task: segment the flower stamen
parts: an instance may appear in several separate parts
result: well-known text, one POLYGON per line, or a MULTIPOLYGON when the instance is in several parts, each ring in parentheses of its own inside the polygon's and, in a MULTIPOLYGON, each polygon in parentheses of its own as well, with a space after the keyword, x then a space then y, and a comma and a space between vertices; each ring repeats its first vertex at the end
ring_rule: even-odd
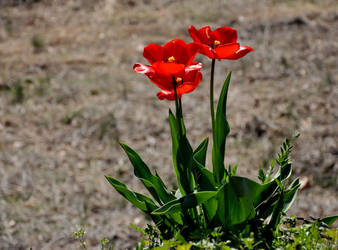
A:
POLYGON ((168 58, 168 62, 174 62, 176 60, 174 56, 172 56, 168 58))
POLYGON ((177 77, 176 80, 176 82, 177 84, 181 84, 183 80, 181 77, 177 77))
POLYGON ((215 47, 216 46, 220 45, 220 41, 219 40, 215 40, 214 43, 215 47))

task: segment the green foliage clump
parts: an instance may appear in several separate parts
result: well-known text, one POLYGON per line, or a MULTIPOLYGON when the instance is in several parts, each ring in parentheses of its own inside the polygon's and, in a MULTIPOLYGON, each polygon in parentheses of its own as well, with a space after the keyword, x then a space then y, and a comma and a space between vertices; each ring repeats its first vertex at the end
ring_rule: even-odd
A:
POLYGON ((144 237, 135 249, 140 250, 147 250, 151 249, 156 250, 175 250, 209 250, 216 249, 220 250, 241 249, 250 249, 254 250, 259 249, 279 249, 288 250, 299 249, 310 250, 314 249, 325 250, 337 249, 338 245, 338 230, 329 228, 327 225, 320 220, 306 221, 301 225, 297 225, 298 217, 284 217, 283 221, 273 234, 274 234, 274 239, 270 245, 264 237, 257 239, 256 235, 252 232, 248 235, 239 234, 236 238, 237 243, 234 247, 232 240, 222 241, 222 233, 213 232, 207 237, 197 242, 188 242, 180 237, 176 237, 170 240, 165 240, 163 241, 157 237, 152 226, 148 225, 148 229, 144 233, 144 237))
POLYGON ((80 228, 82 229, 80 229, 77 231, 73 232, 73 237, 79 241, 80 243, 81 248, 85 249, 85 250, 89 249, 87 247, 87 245, 85 241, 85 235, 86 231, 85 233, 84 229, 80 228))
POLYGON ((322 250, 331 249, 338 249, 338 229, 334 229, 328 228, 327 224, 322 221, 324 220, 315 220, 311 222, 307 221, 303 225, 299 226, 295 226, 297 218, 295 216, 290 218, 286 218, 284 222, 285 227, 280 227, 274 234, 275 238, 272 245, 274 249, 284 249, 288 250, 297 249, 318 249, 322 250))
POLYGON ((214 239, 213 233, 223 242, 231 241, 231 246, 236 247, 241 245, 241 239, 238 235, 244 238, 249 238, 253 232, 255 239, 264 238, 264 244, 270 247, 274 238, 273 232, 279 227, 282 214, 289 209, 295 198, 300 185, 298 178, 290 184, 288 180, 292 171, 292 165, 290 159, 290 155, 292 147, 292 141, 286 140, 283 144, 280 152, 272 162, 266 174, 261 169, 259 173, 260 184, 250 179, 236 175, 236 167, 224 167, 225 141, 230 129, 226 117, 226 102, 230 78, 230 73, 225 81, 220 95, 216 113, 214 134, 215 138, 212 153, 213 172, 206 168, 206 158, 208 143, 208 137, 193 151, 186 136, 186 132, 180 103, 176 102, 176 117, 170 110, 169 117, 172 139, 173 165, 177 177, 178 189, 170 191, 159 176, 152 174, 147 165, 133 149, 126 145, 121 143, 122 147, 128 156, 134 168, 134 173, 147 188, 152 198, 130 190, 121 181, 109 176, 105 176, 113 187, 123 196, 150 217, 154 222, 162 242, 175 238, 182 239, 188 242, 199 242, 203 239, 214 239), (275 172, 275 165, 279 166, 275 172))

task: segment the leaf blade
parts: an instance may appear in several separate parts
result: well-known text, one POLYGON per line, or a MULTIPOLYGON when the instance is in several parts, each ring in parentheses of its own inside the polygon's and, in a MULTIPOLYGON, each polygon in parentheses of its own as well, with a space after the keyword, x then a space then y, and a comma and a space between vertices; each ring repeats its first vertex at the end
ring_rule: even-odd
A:
POLYGON ((214 176, 216 183, 220 183, 223 178, 225 174, 225 169, 224 162, 225 152, 226 138, 230 131, 230 127, 228 122, 226 118, 226 106, 228 90, 230 82, 231 77, 231 73, 230 71, 226 78, 221 91, 217 107, 216 113, 215 124, 213 133, 213 137, 214 141, 213 140, 212 154, 213 170, 214 176))
POLYGON ((127 144, 120 143, 121 146, 126 153, 134 169, 134 173, 136 177, 138 177, 154 198, 159 204, 162 204, 174 199, 175 199, 174 195, 170 194, 167 189, 163 182, 158 175, 153 175, 148 167, 137 153, 131 148, 127 144))
POLYGON ((196 192, 180 198, 169 202, 151 213, 159 215, 164 214, 168 214, 181 212, 188 209, 195 207, 201 204, 215 196, 218 193, 214 191, 204 191, 200 192, 196 192))

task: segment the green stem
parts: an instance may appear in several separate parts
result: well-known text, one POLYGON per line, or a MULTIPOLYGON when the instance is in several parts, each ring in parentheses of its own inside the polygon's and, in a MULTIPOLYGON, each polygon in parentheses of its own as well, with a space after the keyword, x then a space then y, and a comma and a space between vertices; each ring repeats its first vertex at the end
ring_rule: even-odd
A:
MULTIPOLYGON (((178 119, 179 123, 179 131, 180 139, 184 138, 183 137, 183 118, 182 107, 182 103, 181 99, 178 98, 177 91, 177 84, 176 80, 174 76, 172 76, 173 86, 175 98, 176 114, 176 118, 178 119)), ((191 226, 194 226, 194 222, 195 222, 199 225, 197 209, 196 208, 192 208, 190 211, 191 211, 191 216, 189 212, 189 211, 185 211, 183 208, 183 211, 184 215, 188 222, 189 224, 190 222, 191 226), (190 218, 192 217, 193 219, 190 218)), ((191 172, 189 172, 190 177, 191 176, 191 172)))
POLYGON ((178 99, 177 90, 177 84, 176 80, 174 76, 172 76, 173 86, 175 98, 176 113, 176 117, 179 121, 179 134, 181 139, 183 137, 183 133, 181 124, 182 116, 182 104, 180 99, 178 99))
POLYGON ((180 113, 183 118, 183 111, 182 107, 182 103, 181 99, 182 101, 181 97, 179 100, 179 103, 180 113))
POLYGON ((213 141, 215 141, 215 137, 214 133, 215 127, 215 119, 214 102, 214 79, 215 61, 217 60, 213 59, 212 60, 211 69, 210 86, 210 107, 211 117, 212 125, 213 141))

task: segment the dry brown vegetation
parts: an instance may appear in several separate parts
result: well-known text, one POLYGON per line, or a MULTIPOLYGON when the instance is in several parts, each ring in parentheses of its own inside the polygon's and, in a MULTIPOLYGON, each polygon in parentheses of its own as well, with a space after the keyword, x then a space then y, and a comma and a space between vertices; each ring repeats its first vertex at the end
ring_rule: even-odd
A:
MULTIPOLYGON (((146 218, 117 194, 104 178, 104 174, 117 177, 134 189, 145 190, 133 175, 130 164, 118 145, 118 141, 123 141, 137 150, 148 164, 163 177, 171 188, 176 183, 171 165, 169 125, 167 119, 168 102, 160 102, 156 98, 157 89, 143 77, 132 72, 132 65, 138 61, 146 62, 142 57, 143 47, 149 43, 163 44, 176 36, 190 41, 187 30, 190 25, 229 26, 238 28, 241 44, 253 47, 255 52, 236 62, 217 62, 216 87, 218 92, 227 71, 233 71, 228 103, 231 132, 227 145, 227 163, 239 165, 239 173, 255 177, 258 169, 271 159, 283 140, 298 130, 301 134, 293 154, 295 175, 303 177, 303 182, 310 181, 310 186, 302 191, 290 212, 303 217, 333 215, 338 209, 336 176, 338 171, 338 69, 337 65, 338 47, 338 3, 334 0, 291 1, 273 0, 186 1, 152 0, 50 0, 30 1, 0 0, 0 249, 76 249, 80 246, 72 237, 72 232, 83 226, 87 232, 88 246, 97 246, 104 235, 115 245, 115 249, 133 248, 140 235, 128 226, 130 222, 142 227, 147 222, 146 218)), ((201 57, 197 58, 204 63, 204 81, 194 93, 184 96, 183 103, 189 137, 194 146, 210 133, 210 121, 208 115, 208 91, 209 61, 201 57)))

